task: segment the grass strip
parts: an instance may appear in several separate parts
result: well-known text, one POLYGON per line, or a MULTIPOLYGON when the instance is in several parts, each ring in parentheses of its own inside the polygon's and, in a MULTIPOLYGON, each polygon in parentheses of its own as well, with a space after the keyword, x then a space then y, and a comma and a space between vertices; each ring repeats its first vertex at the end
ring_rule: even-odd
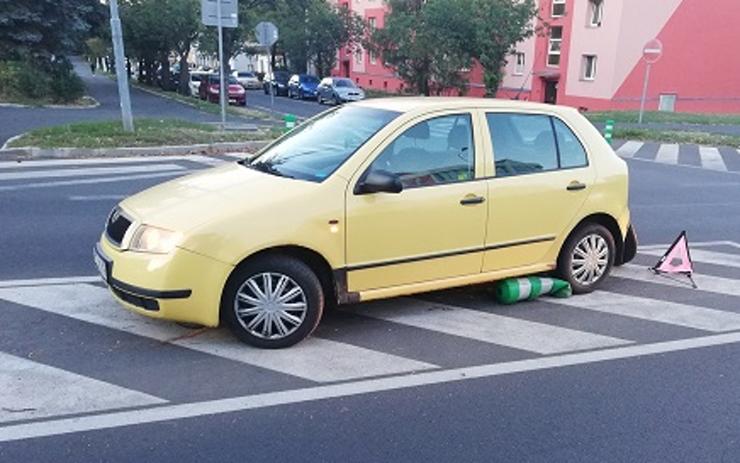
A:
POLYGON ((43 148, 60 148, 64 147, 85 148, 143 147, 153 146, 203 144, 222 142, 241 142, 259 140, 269 140, 275 138, 280 132, 275 129, 263 129, 255 131, 232 131, 220 132, 215 126, 176 119, 137 118, 134 122, 136 132, 130 133, 124 131, 119 120, 74 123, 36 129, 29 132, 10 143, 10 147, 22 147, 31 146, 43 148))

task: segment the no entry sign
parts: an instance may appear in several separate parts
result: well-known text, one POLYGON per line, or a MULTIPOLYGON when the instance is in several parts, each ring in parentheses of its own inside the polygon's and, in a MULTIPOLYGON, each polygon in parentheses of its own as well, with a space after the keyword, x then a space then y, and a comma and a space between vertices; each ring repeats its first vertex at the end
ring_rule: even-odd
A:
POLYGON ((643 51, 643 60, 649 64, 653 64, 657 62, 662 56, 663 52, 663 45, 661 41, 657 39, 652 39, 644 46, 643 51))

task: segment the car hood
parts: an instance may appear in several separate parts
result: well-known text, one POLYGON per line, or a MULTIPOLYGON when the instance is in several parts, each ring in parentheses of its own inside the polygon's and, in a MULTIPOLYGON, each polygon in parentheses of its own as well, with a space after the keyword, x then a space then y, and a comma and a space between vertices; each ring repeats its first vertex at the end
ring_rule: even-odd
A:
POLYGON ((229 164, 186 176, 160 184, 129 197, 121 203, 121 207, 139 222, 186 233, 202 225, 240 213, 247 213, 269 207, 272 201, 282 202, 308 193, 318 185, 316 183, 282 177, 254 170, 234 162, 229 164))
POLYGON ((304 89, 313 91, 317 89, 318 85, 318 83, 301 83, 301 85, 304 89))

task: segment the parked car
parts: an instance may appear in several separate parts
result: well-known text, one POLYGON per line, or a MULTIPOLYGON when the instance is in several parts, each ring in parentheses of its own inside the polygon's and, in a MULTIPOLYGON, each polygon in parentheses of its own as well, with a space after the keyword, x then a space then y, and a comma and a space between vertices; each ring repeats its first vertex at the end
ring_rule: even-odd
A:
POLYGON ((317 101, 321 104, 328 102, 336 104, 353 101, 358 101, 365 98, 365 94, 363 90, 355 85, 352 79, 340 77, 327 77, 321 81, 317 89, 317 101))
MULTIPOLYGON (((199 89, 199 93, 200 99, 215 103, 219 103, 220 96, 219 92, 220 86, 220 76, 217 74, 210 74, 206 77, 202 78, 199 89)), ((228 103, 246 106, 246 92, 233 76, 226 77, 228 96, 228 103)))
POLYGON ((232 74, 235 79, 246 89, 257 89, 261 88, 262 84, 254 73, 249 71, 234 71, 232 74))
POLYGON ((270 94, 270 87, 272 87, 274 94, 279 96, 281 95, 288 96, 288 82, 290 78, 290 73, 287 71, 274 71, 273 75, 268 73, 263 81, 263 89, 265 94, 270 94))
POLYGON ((292 98, 297 98, 302 100, 308 98, 316 98, 317 88, 320 80, 315 76, 307 74, 295 74, 290 79, 288 83, 288 96, 292 98))
POLYGON ((191 96, 198 97, 199 93, 200 84, 204 77, 210 73, 203 71, 191 71, 189 75, 189 80, 188 84, 191 96))
POLYGON ((596 128, 574 108, 492 99, 410 97, 366 100, 331 109, 303 123, 254 157, 173 180, 124 199, 111 213, 94 251, 94 260, 116 299, 128 309, 146 316, 214 327, 223 321, 241 341, 264 348, 287 347, 308 336, 318 325, 326 305, 373 300, 552 271, 570 283, 575 293, 587 293, 600 286, 614 265, 622 265, 635 257, 637 243, 628 208, 628 169, 596 128))

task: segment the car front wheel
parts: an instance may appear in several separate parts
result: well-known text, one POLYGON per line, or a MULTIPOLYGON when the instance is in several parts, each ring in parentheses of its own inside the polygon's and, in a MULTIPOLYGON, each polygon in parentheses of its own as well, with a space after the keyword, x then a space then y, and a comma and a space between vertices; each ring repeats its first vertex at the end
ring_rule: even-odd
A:
POLYGON ((574 231, 565 243, 558 259, 557 273, 562 278, 568 281, 571 285, 575 294, 582 294, 591 292, 598 288, 610 272, 614 263, 615 249, 614 239, 608 229, 598 224, 586 224, 574 231))
POLYGON ((324 297, 321 284, 315 273, 301 261, 286 256, 266 256, 247 263, 236 270, 227 283, 222 296, 221 311, 224 320, 232 331, 241 341, 257 347, 274 349, 292 346, 310 335, 318 325, 324 309, 324 297))

